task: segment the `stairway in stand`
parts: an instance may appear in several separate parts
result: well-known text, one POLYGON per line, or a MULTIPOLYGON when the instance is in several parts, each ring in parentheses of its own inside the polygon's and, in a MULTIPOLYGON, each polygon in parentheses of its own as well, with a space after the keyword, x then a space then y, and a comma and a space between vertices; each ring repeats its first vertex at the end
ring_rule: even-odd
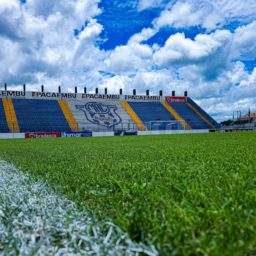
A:
POLYGON ((8 124, 9 132, 15 133, 19 133, 20 131, 16 115, 12 100, 13 99, 9 99, 6 98, 2 99, 2 100, 5 112, 7 124, 8 124))

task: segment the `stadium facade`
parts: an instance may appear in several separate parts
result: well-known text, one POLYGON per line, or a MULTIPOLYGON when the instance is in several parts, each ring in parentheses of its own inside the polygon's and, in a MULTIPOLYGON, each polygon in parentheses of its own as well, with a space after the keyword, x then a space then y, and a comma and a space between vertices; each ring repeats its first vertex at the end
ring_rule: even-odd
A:
POLYGON ((131 134, 140 131, 186 130, 215 130, 219 128, 219 124, 197 104, 190 97, 184 96, 167 96, 131 95, 92 94, 82 93, 66 93, 15 91, 9 91, 5 90, 0 92, 0 133, 58 132, 59 133, 77 133, 104 132, 112 131, 117 135, 123 133, 131 134))

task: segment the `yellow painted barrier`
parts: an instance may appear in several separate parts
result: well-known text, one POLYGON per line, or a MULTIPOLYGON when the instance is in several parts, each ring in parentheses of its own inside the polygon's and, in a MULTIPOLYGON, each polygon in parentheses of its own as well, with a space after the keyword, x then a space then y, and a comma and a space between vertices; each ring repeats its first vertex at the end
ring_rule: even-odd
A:
POLYGON ((161 102, 162 104, 168 111, 176 120, 181 122, 182 126, 187 130, 191 130, 191 128, 189 124, 173 109, 167 102, 161 102))
POLYGON ((214 129, 216 129, 216 127, 203 115, 197 110, 194 106, 187 102, 186 104, 201 118, 202 119, 211 127, 214 129))
POLYGON ((147 129, 141 120, 131 107, 128 102, 121 102, 122 107, 124 108, 131 118, 136 124, 139 129, 140 130, 144 131, 147 130, 147 129))
POLYGON ((6 118, 8 127, 9 128, 9 132, 17 133, 21 132, 20 131, 16 115, 14 107, 12 100, 13 99, 9 99, 3 98, 2 100, 4 108, 6 118))
POLYGON ((59 105, 69 125, 70 129, 74 132, 79 132, 80 130, 78 125, 74 117, 72 112, 69 107, 66 101, 64 100, 58 100, 59 105))

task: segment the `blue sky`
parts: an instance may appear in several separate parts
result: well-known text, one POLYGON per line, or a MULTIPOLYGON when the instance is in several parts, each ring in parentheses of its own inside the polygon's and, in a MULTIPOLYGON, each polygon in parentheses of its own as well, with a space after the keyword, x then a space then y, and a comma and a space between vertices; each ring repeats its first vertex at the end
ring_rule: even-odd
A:
POLYGON ((136 33, 139 33, 142 29, 146 27, 150 27, 153 19, 159 16, 162 9, 162 7, 151 8, 143 11, 138 11, 138 1, 133 1, 115 0, 111 1, 103 0, 99 5, 103 12, 97 18, 99 23, 100 23, 104 26, 104 30, 100 36, 103 39, 107 40, 101 44, 100 43, 100 47, 105 50, 109 50, 114 49, 116 46, 128 44, 127 43, 130 37, 136 33))
MULTIPOLYGON (((153 20, 159 17, 161 13, 165 8, 169 1, 160 1, 158 5, 153 6, 144 10, 138 10, 139 1, 113 0, 114 1, 102 0, 99 6, 103 11, 97 18, 98 22, 104 26, 104 30, 100 36, 103 42, 99 44, 100 48, 106 50, 111 50, 118 46, 122 45, 126 45, 130 38, 135 34, 140 32, 144 28, 153 28, 152 23, 153 20)), ((185 37, 194 38, 197 34, 205 32, 205 29, 199 26, 194 26, 186 28, 181 28, 169 27, 167 26, 162 28, 154 35, 143 43, 151 45, 151 46, 156 43, 163 46, 167 39, 173 34, 180 32, 184 32, 187 36, 185 37)))
POLYGON ((92 93, 97 85, 102 92, 106 86, 111 93, 118 93, 120 87, 129 95, 135 87, 141 95, 148 89, 155 95, 162 89, 167 96, 173 90, 182 95, 185 90, 219 121, 231 117, 233 110, 240 110, 245 113, 250 109, 256 113, 256 0, 217 0, 213 1, 205 0, 111 0, 67 0, 63 1, 41 0, 0 0, 0 55, 1 59, 0 72, 2 83, 6 82, 14 89, 20 89, 22 83, 26 83, 29 89, 38 90, 41 84, 45 84, 47 90, 56 91, 59 84, 63 86, 63 90, 72 91, 75 85, 81 90, 85 85, 92 93))

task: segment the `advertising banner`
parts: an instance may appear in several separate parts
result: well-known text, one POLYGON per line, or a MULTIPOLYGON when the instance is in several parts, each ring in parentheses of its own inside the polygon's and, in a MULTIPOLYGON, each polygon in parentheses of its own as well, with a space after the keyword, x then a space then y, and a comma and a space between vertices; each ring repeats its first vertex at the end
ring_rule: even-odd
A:
POLYGON ((180 103, 178 102, 182 103, 184 103, 188 100, 187 99, 186 97, 182 97, 170 96, 166 96, 165 98, 167 102, 175 102, 180 103))
POLYGON ((25 98, 26 96, 26 92, 22 91, 0 91, 0 98, 25 98))
POLYGON ((168 96, 164 97, 160 96, 135 95, 129 95, 107 94, 100 94, 68 93, 48 92, 22 91, 6 91, 0 90, 0 98, 15 98, 34 99, 57 100, 85 100, 85 101, 89 100, 94 101, 98 100, 107 101, 107 100, 114 101, 127 101, 144 102, 142 101, 149 102, 160 102, 164 101, 173 102, 186 102, 186 97, 176 97, 168 96))
POLYGON ((31 138, 54 138, 61 137, 61 133, 59 132, 28 132, 30 133, 25 133, 25 137, 26 139, 31 138))
POLYGON ((159 96, 151 96, 135 95, 125 95, 125 100, 128 101, 161 101, 161 97, 159 96))
POLYGON ((77 94, 73 93, 61 93, 45 92, 32 92, 32 98, 45 99, 75 99, 77 98, 77 94))
POLYGON ((90 131, 86 132, 77 132, 71 133, 73 132, 65 133, 67 132, 62 133, 62 137, 90 137, 92 136, 92 132, 88 132, 90 131))
POLYGON ((119 100, 121 97, 121 95, 117 95, 105 94, 82 94, 82 99, 95 99, 110 100, 119 100))

